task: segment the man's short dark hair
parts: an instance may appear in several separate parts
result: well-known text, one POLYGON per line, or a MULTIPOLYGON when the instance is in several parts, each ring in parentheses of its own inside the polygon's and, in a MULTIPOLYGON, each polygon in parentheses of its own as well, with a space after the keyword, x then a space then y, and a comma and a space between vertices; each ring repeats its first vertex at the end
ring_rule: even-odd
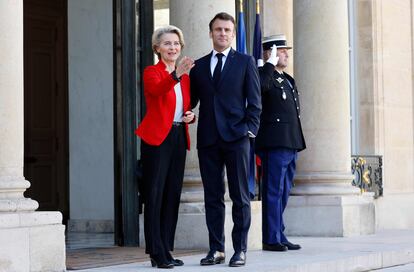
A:
POLYGON ((221 12, 217 14, 216 14, 212 20, 210 21, 209 25, 210 33, 212 30, 212 28, 214 21, 218 19, 226 21, 231 21, 235 27, 235 21, 234 17, 229 14, 225 12, 221 12))

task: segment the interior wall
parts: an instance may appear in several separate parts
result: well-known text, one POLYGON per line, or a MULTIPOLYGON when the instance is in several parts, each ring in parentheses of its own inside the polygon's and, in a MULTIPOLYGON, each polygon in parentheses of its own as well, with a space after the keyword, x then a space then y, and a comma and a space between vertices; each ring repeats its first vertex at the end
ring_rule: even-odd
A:
POLYGON ((113 113, 113 45, 112 0, 69 0, 68 5, 68 52, 69 74, 69 122, 70 176, 70 215, 69 228, 74 231, 112 231, 114 216, 114 188, 113 113))

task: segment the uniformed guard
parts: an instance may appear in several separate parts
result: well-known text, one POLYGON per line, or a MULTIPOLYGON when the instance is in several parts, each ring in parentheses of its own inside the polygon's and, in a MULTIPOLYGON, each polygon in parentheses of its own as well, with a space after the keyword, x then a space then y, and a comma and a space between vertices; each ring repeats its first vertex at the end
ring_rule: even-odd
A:
POLYGON ((297 153, 306 147, 301 125, 299 94, 293 78, 284 71, 288 64, 288 49, 292 49, 287 44, 285 35, 274 35, 263 39, 263 55, 266 63, 259 70, 261 83, 262 103, 262 111, 259 131, 256 140, 256 151, 262 162, 263 173, 262 200, 262 234, 263 250, 276 251, 296 250, 301 249, 300 245, 289 242, 284 234, 283 213, 287 204, 290 191, 293 185, 293 180, 296 168, 297 153))

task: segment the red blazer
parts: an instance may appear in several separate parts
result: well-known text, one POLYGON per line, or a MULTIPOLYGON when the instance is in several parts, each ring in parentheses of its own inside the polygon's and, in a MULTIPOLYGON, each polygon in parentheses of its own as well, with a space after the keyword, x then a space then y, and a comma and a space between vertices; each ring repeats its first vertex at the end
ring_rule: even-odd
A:
MULTIPOLYGON (((139 126, 135 131, 136 136, 137 135, 148 144, 158 146, 165 140, 172 126, 175 111, 176 99, 174 87, 177 83, 166 70, 166 66, 161 60, 155 65, 149 66, 144 69, 143 77, 144 87, 144 94, 147 107, 147 111, 144 118, 139 126)), ((190 83, 189 76, 185 74, 181 78, 180 84, 181 86, 183 100, 184 112, 191 110, 190 99, 190 83)), ((187 143, 187 149, 190 150, 190 139, 188 129, 188 124, 185 124, 187 143)))

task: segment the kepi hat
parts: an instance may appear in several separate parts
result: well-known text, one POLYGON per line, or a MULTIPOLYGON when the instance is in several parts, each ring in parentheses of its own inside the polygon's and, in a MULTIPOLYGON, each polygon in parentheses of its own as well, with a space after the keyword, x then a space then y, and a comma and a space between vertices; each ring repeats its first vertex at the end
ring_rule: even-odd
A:
POLYGON ((263 50, 270 50, 273 45, 276 45, 279 50, 279 48, 292 49, 292 47, 288 46, 287 45, 286 36, 282 34, 276 34, 278 35, 274 35, 266 37, 263 39, 262 44, 263 50))

